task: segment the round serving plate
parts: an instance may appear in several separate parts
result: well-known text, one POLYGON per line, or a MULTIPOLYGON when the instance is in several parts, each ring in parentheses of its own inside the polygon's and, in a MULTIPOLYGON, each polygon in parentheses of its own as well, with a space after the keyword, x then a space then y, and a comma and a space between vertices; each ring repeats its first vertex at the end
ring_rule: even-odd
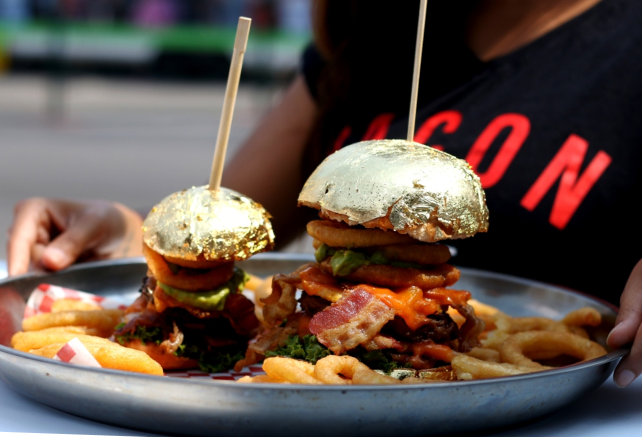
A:
MULTIPOLYGON (((205 381, 160 377, 103 369, 79 367, 20 352, 7 347, 12 334, 19 330, 26 298, 39 283, 56 284, 105 296, 133 300, 147 267, 141 258, 78 265, 62 272, 43 275, 28 275, 0 281, 0 358, 0 378, 14 390, 51 407, 86 418, 119 426, 166 434, 236 436, 271 435, 283 437, 304 434, 310 436, 379 436, 395 434, 418 436, 464 433, 514 425, 554 412, 601 385, 612 372, 625 350, 612 351, 600 358, 575 365, 538 373, 495 379, 400 386, 317 386, 262 384, 241 384, 224 381, 205 381)), ((461 278, 455 288, 469 290, 477 300, 497 307, 513 316, 539 315, 558 319, 571 310, 586 306, 595 307, 603 315, 604 323, 597 331, 598 340, 602 343, 615 318, 615 309, 590 297, 538 282, 471 269, 461 269, 461 278)), ((246 271, 261 276, 282 272, 287 274, 312 258, 303 255, 281 254, 262 254, 240 264, 246 271)))

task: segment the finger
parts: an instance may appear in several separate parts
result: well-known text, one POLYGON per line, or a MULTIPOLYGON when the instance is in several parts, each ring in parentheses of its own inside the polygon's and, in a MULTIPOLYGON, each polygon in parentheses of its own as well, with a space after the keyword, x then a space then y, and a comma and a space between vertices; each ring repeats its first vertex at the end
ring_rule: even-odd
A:
POLYGON ((67 267, 76 261, 81 254, 87 250, 91 249, 102 233, 100 217, 92 213, 88 213, 81 216, 61 234, 57 237, 47 246, 42 255, 42 263, 47 269, 54 270, 59 270, 67 267))
POLYGON ((637 330, 637 334, 633 343, 630 353, 622 359, 615 370, 613 378, 616 385, 623 388, 627 386, 642 373, 642 326, 637 330))
POLYGON ((46 213, 46 206, 40 199, 32 199, 18 204, 17 203, 14 214, 14 221, 11 227, 7 245, 8 274, 11 276, 27 273, 31 259, 32 250, 34 245, 43 231, 45 232, 49 225, 46 213))
POLYGON ((626 284, 620 300, 620 310, 616 319, 616 325, 611 332, 607 340, 608 345, 614 348, 620 347, 633 341, 638 330, 642 323, 642 261, 640 261, 633 270, 626 284))
POLYGON ((36 242, 33 246, 31 252, 31 262, 28 270, 35 271, 41 271, 45 269, 41 262, 42 255, 46 247, 46 245, 36 242))

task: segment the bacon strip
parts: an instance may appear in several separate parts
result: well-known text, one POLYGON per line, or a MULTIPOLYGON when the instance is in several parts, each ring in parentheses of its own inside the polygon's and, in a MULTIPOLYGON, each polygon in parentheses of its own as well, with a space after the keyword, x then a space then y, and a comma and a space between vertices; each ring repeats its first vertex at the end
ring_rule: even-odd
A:
POLYGON ((274 350, 285 345, 288 338, 293 335, 297 334, 301 337, 310 333, 308 329, 309 317, 302 313, 294 313, 288 320, 285 327, 274 327, 264 332, 257 337, 256 341, 249 343, 245 358, 237 362, 234 367, 235 371, 239 371, 245 367, 263 361, 267 351, 274 350))
POLYGON ((409 347, 405 344, 388 335, 377 334, 374 338, 369 341, 362 344, 365 349, 370 351, 374 350, 393 349, 397 350, 399 352, 403 352, 409 347))
POLYGON ((473 307, 467 304, 465 305, 458 305, 453 307, 465 318, 464 324, 459 329, 459 352, 465 353, 480 345, 479 336, 485 329, 485 322, 475 315, 473 307))
POLYGON ((311 319, 309 327, 310 331, 317 336, 318 340, 332 351, 338 355, 369 341, 374 338, 385 324, 394 318, 395 312, 379 299, 362 288, 357 286, 354 290, 326 309, 318 313, 311 319))
POLYGON ((266 324, 271 327, 279 326, 287 317, 294 313, 297 304, 296 297, 296 291, 301 282, 301 272, 310 267, 314 266, 316 263, 307 263, 298 268, 296 271, 288 275, 280 274, 274 275, 272 282, 272 293, 267 297, 260 300, 264 303, 263 312, 263 317, 266 324))

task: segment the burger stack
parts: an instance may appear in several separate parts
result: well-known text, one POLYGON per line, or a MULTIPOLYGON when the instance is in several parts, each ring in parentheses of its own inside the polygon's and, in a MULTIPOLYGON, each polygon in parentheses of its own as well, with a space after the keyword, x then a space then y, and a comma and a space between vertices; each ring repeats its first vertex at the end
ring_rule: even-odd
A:
POLYGON ((488 212, 481 184, 466 162, 421 144, 398 140, 364 142, 351 145, 328 157, 309 178, 299 196, 299 204, 319 209, 320 219, 308 223, 307 230, 314 240, 316 262, 307 264, 288 275, 276 275, 273 279, 272 294, 264 300, 263 316, 268 327, 249 348, 246 357, 236 367, 260 361, 266 356, 283 355, 314 362, 326 354, 353 355, 372 368, 398 368, 429 369, 447 364, 456 352, 467 352, 479 344, 478 337, 485 326, 467 303, 471 293, 448 288, 457 282, 461 273, 449 263, 450 249, 438 241, 468 237, 488 230, 488 212), (448 311, 458 313, 463 323, 456 324, 448 311))
POLYGON ((205 187, 194 187, 170 195, 153 208, 143 224, 143 251, 149 270, 141 289, 141 296, 127 309, 125 321, 115 331, 115 340, 128 347, 144 350, 166 370, 200 367, 203 371, 216 372, 228 369, 244 355, 248 341, 256 335, 259 323, 254 311, 254 303, 241 294, 248 277, 234 262, 247 259, 253 254, 273 249, 274 236, 267 212, 258 204, 237 192, 223 188, 214 193, 205 187))

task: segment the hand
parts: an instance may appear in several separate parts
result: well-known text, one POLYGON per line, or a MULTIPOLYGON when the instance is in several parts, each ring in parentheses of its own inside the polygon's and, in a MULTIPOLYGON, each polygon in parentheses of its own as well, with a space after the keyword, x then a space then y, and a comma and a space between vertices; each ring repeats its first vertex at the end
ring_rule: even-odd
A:
POLYGON ((620 310, 616 319, 616 323, 607 340, 608 345, 614 349, 631 343, 631 352, 620 361, 614 373, 614 382, 620 387, 626 387, 642 373, 642 259, 634 268, 626 284, 620 300, 620 310))
POLYGON ((40 198, 33 198, 22 201, 15 206, 14 221, 8 233, 8 275, 17 275, 25 273, 32 267, 59 270, 67 267, 79 259, 102 259, 141 255, 142 219, 137 213, 121 204, 104 201, 77 202, 40 198))

